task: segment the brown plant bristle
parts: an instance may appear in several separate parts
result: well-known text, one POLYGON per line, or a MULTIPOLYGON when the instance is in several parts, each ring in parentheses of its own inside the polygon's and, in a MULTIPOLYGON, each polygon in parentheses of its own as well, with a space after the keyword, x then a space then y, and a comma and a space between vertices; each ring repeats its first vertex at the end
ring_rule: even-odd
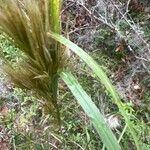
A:
POLYGON ((19 48, 19 50, 23 52, 24 56, 20 64, 20 61, 15 68, 9 61, 5 61, 5 69, 6 73, 10 76, 13 82, 19 86, 28 89, 33 90, 41 97, 45 99, 46 103, 48 103, 49 107, 52 106, 51 111, 55 107, 57 107, 57 103, 54 99, 53 92, 53 80, 56 75, 57 77, 57 73, 64 65, 64 56, 63 49, 60 49, 58 42, 52 39, 47 36, 47 32, 51 30, 50 12, 49 1, 47 0, 5 0, 6 1, 0 0, 0 32, 5 34, 14 45, 19 48))

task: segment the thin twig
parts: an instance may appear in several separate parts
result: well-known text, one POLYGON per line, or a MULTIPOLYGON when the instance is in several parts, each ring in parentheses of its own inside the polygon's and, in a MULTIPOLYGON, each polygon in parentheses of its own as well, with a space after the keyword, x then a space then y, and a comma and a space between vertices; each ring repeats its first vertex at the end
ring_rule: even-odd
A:
POLYGON ((111 1, 113 5, 118 11, 122 16, 124 19, 132 29, 142 41, 146 46, 150 54, 150 48, 148 47, 150 47, 148 43, 147 45, 147 43, 139 34, 128 20, 120 10, 114 3, 114 2, 111 1))
POLYGON ((129 7, 131 0, 128 0, 126 8, 126 13, 130 12, 129 11, 129 7))

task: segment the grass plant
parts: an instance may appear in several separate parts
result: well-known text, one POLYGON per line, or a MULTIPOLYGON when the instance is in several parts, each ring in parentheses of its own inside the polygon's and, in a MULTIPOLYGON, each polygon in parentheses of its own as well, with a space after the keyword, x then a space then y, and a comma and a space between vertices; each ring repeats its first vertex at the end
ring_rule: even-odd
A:
POLYGON ((23 53, 21 62, 16 62, 15 66, 11 64, 10 60, 4 59, 5 64, 4 69, 11 78, 14 83, 19 86, 26 89, 31 90, 43 101, 44 110, 46 114, 51 114, 55 119, 56 117, 60 125, 60 118, 59 107, 57 99, 58 87, 58 79, 61 77, 65 82, 87 115, 97 131, 107 149, 112 150, 119 150, 122 148, 116 138, 106 122, 103 116, 98 109, 91 99, 88 95, 79 84, 72 74, 65 71, 65 67, 67 62, 66 49, 60 44, 63 44, 74 52, 83 60, 87 63, 87 64, 98 77, 100 81, 105 87, 107 91, 111 94, 112 100, 118 107, 121 114, 123 116, 126 123, 135 142, 136 146, 138 150, 140 149, 140 145, 133 128, 133 124, 130 122, 130 118, 126 112, 118 94, 111 82, 105 73, 99 65, 84 51, 76 45, 70 41, 60 35, 61 30, 60 21, 61 23, 60 15, 60 11, 61 1, 59 0, 4 0, 6 1, 0 0, 0 32, 5 36, 23 53))

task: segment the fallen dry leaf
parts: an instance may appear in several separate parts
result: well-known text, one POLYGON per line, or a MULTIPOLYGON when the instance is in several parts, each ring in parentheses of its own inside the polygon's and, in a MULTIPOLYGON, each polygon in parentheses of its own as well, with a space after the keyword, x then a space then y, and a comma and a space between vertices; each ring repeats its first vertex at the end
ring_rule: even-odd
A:
POLYGON ((132 87, 136 90, 140 90, 141 89, 139 85, 137 84, 132 87))
POLYGON ((1 143, 0 141, 0 150, 9 150, 8 145, 6 142, 2 141, 1 143))
POLYGON ((5 106, 1 108, 0 111, 0 115, 3 116, 7 116, 8 112, 9 114, 9 109, 5 106))

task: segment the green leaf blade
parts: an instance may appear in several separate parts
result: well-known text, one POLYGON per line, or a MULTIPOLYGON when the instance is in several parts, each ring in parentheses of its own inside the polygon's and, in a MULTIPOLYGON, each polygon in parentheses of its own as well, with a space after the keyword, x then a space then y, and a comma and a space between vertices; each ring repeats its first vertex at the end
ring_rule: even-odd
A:
POLYGON ((108 126, 103 116, 99 111, 95 104, 93 103, 91 99, 83 89, 76 79, 74 77, 70 72, 62 72, 60 75, 61 77, 67 85, 77 100, 78 102, 81 106, 90 119, 98 133, 101 138, 103 142, 106 146, 108 150, 121 150, 121 148, 118 143, 110 128, 108 126))
POLYGON ((62 36, 54 33, 47 33, 47 35, 53 38, 61 43, 67 47, 80 57, 92 70, 98 77, 100 80, 100 81, 105 87, 110 94, 111 94, 113 102, 114 103, 118 106, 120 113, 124 118, 125 122, 126 122, 132 136, 134 140, 135 144, 137 148, 137 150, 140 150, 140 142, 137 137, 135 130, 134 132, 134 127, 131 122, 130 119, 130 118, 126 112, 126 111, 123 106, 123 104, 118 93, 112 84, 110 80, 107 76, 105 72, 103 70, 96 62, 93 58, 86 53, 83 49, 79 47, 75 44, 69 40, 62 36))

